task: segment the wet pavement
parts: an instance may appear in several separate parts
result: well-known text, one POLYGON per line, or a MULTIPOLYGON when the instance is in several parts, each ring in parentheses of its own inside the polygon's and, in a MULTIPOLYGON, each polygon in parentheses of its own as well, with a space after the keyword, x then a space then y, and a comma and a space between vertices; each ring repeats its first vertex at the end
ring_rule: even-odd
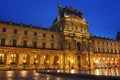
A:
MULTIPOLYGON (((74 78, 63 76, 65 75, 61 76, 50 75, 38 73, 37 74, 35 70, 23 70, 21 71, 0 71, 0 80, 91 80, 89 79, 82 78, 72 77, 74 78)), ((54 72, 57 71, 55 72, 60 72, 73 74, 77 73, 78 74, 88 74, 97 75, 112 76, 120 76, 120 69, 114 68, 112 69, 97 69, 93 71, 83 70, 54 70, 54 72)), ((49 72, 50 72, 50 70, 46 70, 49 72)))
POLYGON ((0 71, 0 80, 88 80, 90 79, 76 78, 71 78, 73 79, 69 78, 68 78, 64 76, 61 77, 48 75, 44 74, 36 73, 36 71, 0 71))
MULTIPOLYGON (((59 72, 66 73, 70 73, 75 74, 73 73, 82 74, 87 74, 98 75, 111 76, 120 76, 120 68, 111 68, 109 69, 102 69, 88 70, 76 70, 72 69, 68 70, 45 70, 46 72, 59 72)), ((43 71, 44 71, 44 70, 43 70, 43 71)))

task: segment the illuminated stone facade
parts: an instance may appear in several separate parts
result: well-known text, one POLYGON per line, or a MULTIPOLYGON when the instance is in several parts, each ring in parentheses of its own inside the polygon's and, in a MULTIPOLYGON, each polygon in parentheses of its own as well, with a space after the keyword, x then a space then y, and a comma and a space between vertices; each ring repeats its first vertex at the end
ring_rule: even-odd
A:
POLYGON ((0 21, 0 69, 41 69, 48 68, 52 69, 56 68, 63 69, 69 69, 73 68, 77 69, 84 68, 91 68, 91 69, 100 67, 117 66, 118 66, 118 60, 120 57, 120 41, 104 38, 94 36, 89 33, 88 24, 82 15, 82 11, 78 12, 75 9, 67 7, 63 8, 59 5, 58 6, 58 15, 54 21, 50 28, 46 28, 38 27, 30 25, 25 25, 21 23, 19 24, 11 22, 13 21, 8 22, 0 21))

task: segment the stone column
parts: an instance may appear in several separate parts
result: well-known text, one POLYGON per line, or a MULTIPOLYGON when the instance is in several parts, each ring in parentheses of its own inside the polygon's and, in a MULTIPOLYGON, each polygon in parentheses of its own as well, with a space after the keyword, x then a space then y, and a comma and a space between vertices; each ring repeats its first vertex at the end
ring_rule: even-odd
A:
POLYGON ((63 60, 63 56, 61 51, 61 54, 59 56, 59 62, 60 68, 63 68, 64 63, 63 60))
POLYGON ((50 58, 49 63, 49 67, 52 68, 53 67, 54 55, 51 55, 50 58))
POLYGON ((9 65, 10 65, 11 55, 12 54, 8 53, 6 55, 6 64, 9 65))
POLYGON ((30 53, 29 58, 30 56, 29 60, 29 64, 30 68, 33 68, 34 66, 34 54, 32 53, 30 53))
POLYGON ((11 63, 10 65, 11 57, 11 53, 7 52, 5 53, 6 55, 7 56, 6 59, 7 69, 11 69, 11 63), (7 53, 8 54, 6 54, 6 53, 7 53))
POLYGON ((19 58, 18 59, 18 68, 21 69, 22 68, 23 60, 23 55, 24 54, 21 53, 17 54, 19 58))

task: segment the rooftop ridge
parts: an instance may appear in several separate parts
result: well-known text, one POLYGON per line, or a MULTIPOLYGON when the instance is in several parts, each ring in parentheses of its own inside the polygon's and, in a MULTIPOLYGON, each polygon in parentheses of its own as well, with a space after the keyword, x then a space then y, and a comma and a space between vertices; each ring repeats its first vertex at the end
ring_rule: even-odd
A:
POLYGON ((37 29, 48 30, 50 28, 45 28, 41 26, 35 26, 31 24, 27 25, 29 24, 18 23, 10 21, 12 20, 8 21, 0 20, 0 24, 1 24, 14 25, 14 26, 25 27, 37 29))

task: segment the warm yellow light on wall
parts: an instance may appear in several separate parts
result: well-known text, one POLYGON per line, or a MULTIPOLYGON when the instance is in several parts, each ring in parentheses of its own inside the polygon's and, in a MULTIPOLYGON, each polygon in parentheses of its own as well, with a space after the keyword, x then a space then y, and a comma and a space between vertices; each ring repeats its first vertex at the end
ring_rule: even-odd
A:
POLYGON ((98 59, 100 60, 100 56, 98 59))
POLYGON ((44 56, 44 60, 46 57, 47 56, 44 56))
POLYGON ((99 62, 99 60, 95 60, 95 63, 98 64, 99 62))
POLYGON ((59 61, 56 62, 59 63, 59 61))
POLYGON ((105 60, 105 58, 102 59, 105 60))

